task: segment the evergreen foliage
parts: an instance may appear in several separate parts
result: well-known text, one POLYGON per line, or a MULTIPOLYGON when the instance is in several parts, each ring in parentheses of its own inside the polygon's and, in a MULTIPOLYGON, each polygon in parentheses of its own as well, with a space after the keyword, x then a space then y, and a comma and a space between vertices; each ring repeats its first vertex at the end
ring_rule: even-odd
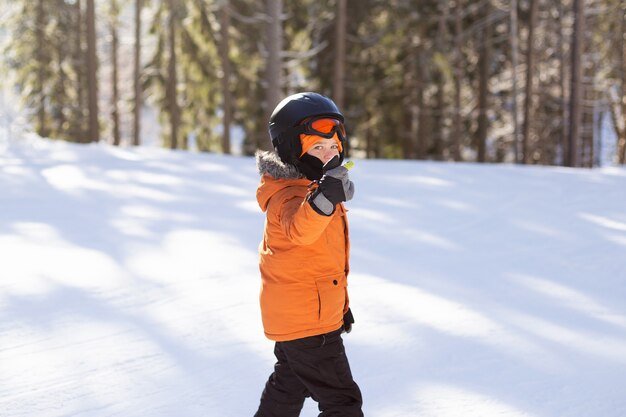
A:
MULTIPOLYGON (((345 64, 341 86, 352 154, 363 157, 534 163, 539 164, 566 164, 569 142, 573 35, 582 42, 579 135, 575 138, 578 166, 593 166, 599 164, 599 115, 606 115, 618 134, 615 159, 623 163, 626 146, 625 50, 626 6, 625 0, 583 0, 584 33, 574 33, 574 0, 519 0, 513 3, 494 0, 441 2, 436 0, 347 0, 345 64), (517 32, 512 39, 510 4, 517 4, 517 32), (517 67, 513 67, 512 45, 517 45, 517 67), (521 130, 517 137, 513 134, 516 123, 521 130)), ((244 131, 243 153, 252 154, 258 147, 267 147, 267 116, 274 104, 267 103, 269 42, 275 41, 267 32, 269 3, 282 7, 279 63, 280 97, 299 91, 318 91, 331 97, 336 86, 337 35, 337 0, 260 1, 246 0, 143 0, 148 30, 141 46, 147 51, 141 66, 141 80, 146 104, 159 108, 163 147, 187 148, 192 137, 199 151, 230 152, 230 138, 222 138, 225 99, 224 89, 228 87, 232 100, 227 123, 244 131), (227 32, 227 44, 219 42, 227 32)), ((3 51, 3 68, 14 76, 35 130, 43 136, 81 142, 87 135, 86 80, 85 0, 15 0, 3 26, 11 35, 3 51)), ((98 28, 99 44, 112 42, 105 33, 132 33, 132 19, 123 28, 98 28)), ((119 90, 130 101, 133 79, 120 77, 119 90)), ((136 0, 118 0, 122 17, 124 8, 134 10, 136 0)), ((109 0, 96 0, 96 13, 105 13, 109 0)), ((131 132, 121 124, 122 143, 130 144, 131 132)), ((111 25, 124 25, 123 19, 110 19, 111 25)), ((132 115, 119 114, 119 118, 130 120, 132 115)))

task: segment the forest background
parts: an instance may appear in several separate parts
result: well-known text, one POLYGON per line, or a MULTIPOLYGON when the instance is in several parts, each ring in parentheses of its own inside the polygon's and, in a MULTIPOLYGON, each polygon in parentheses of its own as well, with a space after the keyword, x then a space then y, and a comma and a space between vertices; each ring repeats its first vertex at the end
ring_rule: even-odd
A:
MULTIPOLYGON (((139 145, 156 140, 167 148, 250 155, 258 148, 268 149, 267 120, 274 106, 286 95, 300 91, 316 91, 333 97, 346 116, 351 155, 359 157, 518 163, 591 167, 599 165, 608 146, 610 163, 626 163, 626 0, 482 0, 476 1, 382 0, 0 0, 0 83, 19 98, 28 125, 41 136, 81 143, 105 141, 115 145, 139 145)), ((9 133, 13 122, 3 93, 3 125, 9 133)))

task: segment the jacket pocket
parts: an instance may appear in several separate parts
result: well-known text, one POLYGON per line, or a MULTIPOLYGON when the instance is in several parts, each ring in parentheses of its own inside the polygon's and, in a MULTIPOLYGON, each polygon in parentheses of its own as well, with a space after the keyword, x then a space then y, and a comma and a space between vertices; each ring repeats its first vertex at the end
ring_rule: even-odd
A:
POLYGON ((344 306, 346 302, 346 291, 347 281, 344 274, 334 274, 336 275, 327 276, 316 279, 316 284, 318 292, 319 312, 319 320, 321 325, 330 325, 341 322, 343 316, 344 306))
POLYGON ((316 291, 316 286, 311 282, 310 284, 296 283, 263 283, 262 290, 260 296, 261 308, 264 327, 267 333, 278 335, 283 335, 308 329, 315 325, 319 309, 318 295, 316 291))

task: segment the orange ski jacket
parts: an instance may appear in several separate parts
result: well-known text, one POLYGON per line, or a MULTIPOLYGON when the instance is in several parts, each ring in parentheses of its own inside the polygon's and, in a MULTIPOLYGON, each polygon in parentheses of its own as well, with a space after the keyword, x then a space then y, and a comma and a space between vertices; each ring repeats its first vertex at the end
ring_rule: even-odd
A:
POLYGON ((323 216, 314 211, 306 200, 311 181, 300 176, 295 167, 283 164, 273 152, 257 152, 257 165, 262 176, 257 192, 257 200, 261 209, 266 215, 263 239, 259 247, 262 284, 260 295, 260 304, 265 335, 273 341, 286 341, 326 333, 339 329, 343 323, 343 315, 348 309, 347 277, 349 269, 349 250, 348 227, 345 208, 340 203, 332 216, 323 216))

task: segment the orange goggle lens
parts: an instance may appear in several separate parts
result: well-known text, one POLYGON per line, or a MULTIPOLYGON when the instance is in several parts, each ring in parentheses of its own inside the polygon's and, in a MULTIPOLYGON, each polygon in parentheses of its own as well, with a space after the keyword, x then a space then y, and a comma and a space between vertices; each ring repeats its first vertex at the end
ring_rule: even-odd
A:
POLYGON ((335 133, 339 133, 342 139, 346 139, 346 133, 344 124, 339 120, 331 118, 321 118, 305 121, 303 124, 305 128, 304 133, 312 135, 317 135, 326 138, 332 138, 335 133))

